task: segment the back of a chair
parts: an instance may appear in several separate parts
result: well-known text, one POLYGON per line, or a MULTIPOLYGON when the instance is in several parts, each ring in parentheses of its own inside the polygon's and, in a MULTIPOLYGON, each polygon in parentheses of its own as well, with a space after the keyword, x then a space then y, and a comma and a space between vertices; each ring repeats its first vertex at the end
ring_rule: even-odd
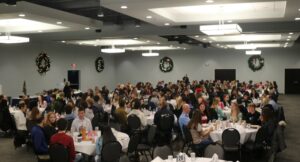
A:
POLYGON ((101 154, 102 162, 119 162, 119 160, 121 156, 122 151, 122 147, 119 142, 115 141, 114 141, 107 143, 103 146, 101 154))
POLYGON ((173 155, 172 149, 168 146, 166 145, 162 146, 159 146, 155 147, 154 151, 153 152, 153 156, 154 158, 158 156, 159 157, 164 160, 168 159, 169 154, 170 155, 173 155))
POLYGON ((224 147, 234 147, 239 146, 240 140, 240 135, 238 131, 236 129, 232 128, 227 128, 229 129, 225 129, 222 134, 222 142, 224 147))
POLYGON ((71 129, 72 123, 74 119, 68 119, 70 120, 66 120, 68 121, 67 126, 67 131, 70 131, 71 129))
POLYGON ((219 159, 224 159, 224 151, 222 147, 220 145, 216 144, 215 145, 211 145, 207 146, 204 152, 204 157, 206 157, 210 158, 215 154, 217 154, 219 159))
POLYGON ((136 130, 140 128, 141 126, 141 122, 137 115, 132 114, 130 115, 129 115, 127 119, 129 128, 132 130, 136 130))
POLYGON ((156 130, 156 126, 155 125, 151 125, 149 128, 148 133, 147 140, 149 144, 153 144, 154 138, 155 138, 156 130))
POLYGON ((94 127, 99 127, 99 122, 100 124, 99 117, 98 115, 95 115, 91 121, 91 123, 94 130, 96 128, 94 127))
POLYGON ((266 137, 266 132, 263 130, 265 129, 259 128, 256 135, 255 140, 255 144, 261 144, 265 141, 266 137))
POLYGON ((128 143, 128 148, 127 152, 130 153, 132 153, 136 151, 141 138, 141 137, 140 133, 134 133, 130 138, 129 145, 128 143))
POLYGON ((49 151, 50 161, 53 162, 68 162, 69 160, 69 155, 68 150, 64 145, 57 143, 50 145, 49 151))
POLYGON ((163 131, 168 131, 172 130, 174 122, 173 124, 172 115, 173 114, 163 114, 162 116, 161 114, 159 125, 160 125, 160 129, 163 131))
POLYGON ((192 136, 190 130, 186 127, 188 126, 183 125, 182 128, 183 129, 182 132, 183 130, 184 139, 186 143, 191 143, 193 141, 192 136))

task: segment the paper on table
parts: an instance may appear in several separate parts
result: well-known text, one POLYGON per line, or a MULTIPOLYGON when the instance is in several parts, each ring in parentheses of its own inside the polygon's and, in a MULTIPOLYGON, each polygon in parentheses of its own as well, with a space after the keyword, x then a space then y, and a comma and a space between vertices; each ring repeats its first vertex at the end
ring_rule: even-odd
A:
POLYGON ((212 157, 212 162, 218 162, 219 160, 218 159, 218 155, 216 154, 215 153, 212 157))
POLYGON ((162 160, 158 155, 156 158, 151 161, 152 162, 163 162, 163 158, 162 160))

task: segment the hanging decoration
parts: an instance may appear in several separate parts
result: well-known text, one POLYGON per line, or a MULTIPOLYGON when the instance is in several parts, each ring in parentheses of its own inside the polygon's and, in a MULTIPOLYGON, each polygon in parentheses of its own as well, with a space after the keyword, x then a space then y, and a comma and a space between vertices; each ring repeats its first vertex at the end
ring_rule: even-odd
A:
POLYGON ((100 73, 101 72, 104 70, 104 60, 100 55, 95 61, 95 65, 96 71, 100 73))
POLYGON ((160 63, 159 67, 162 72, 168 72, 172 71, 173 67, 174 67, 172 59, 168 57, 163 57, 160 61, 160 63))
POLYGON ((255 72, 256 71, 257 71, 261 70, 264 65, 264 58, 258 55, 254 55, 256 56, 251 56, 248 60, 248 65, 251 70, 255 72))
POLYGON ((41 52, 37 57, 35 61, 36 61, 36 65, 38 69, 37 70, 41 75, 44 74, 50 70, 50 59, 46 53, 45 52, 41 52))

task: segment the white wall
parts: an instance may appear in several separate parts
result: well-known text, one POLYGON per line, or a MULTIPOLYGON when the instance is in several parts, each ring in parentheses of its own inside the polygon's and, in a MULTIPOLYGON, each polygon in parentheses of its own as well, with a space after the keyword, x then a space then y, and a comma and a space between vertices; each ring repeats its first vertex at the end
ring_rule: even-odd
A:
POLYGON ((94 47, 89 47, 69 45, 58 43, 29 43, 31 44, 8 45, 0 45, 0 85, 2 85, 2 92, 7 95, 16 96, 22 93, 22 89, 23 81, 26 80, 28 93, 31 94, 47 89, 59 87, 62 82, 63 78, 67 78, 67 70, 71 70, 71 64, 76 62, 77 68, 81 74, 81 89, 84 91, 95 86, 100 86, 107 85, 111 90, 118 83, 130 82, 135 83, 139 81, 149 81, 155 84, 158 80, 175 81, 182 78, 187 73, 191 80, 214 79, 214 69, 236 69, 236 76, 238 80, 245 81, 252 80, 256 81, 275 80, 278 82, 280 92, 284 93, 284 68, 300 68, 300 45, 291 48, 281 49, 264 49, 262 55, 265 59, 265 65, 261 71, 253 72, 249 69, 247 61, 249 57, 245 55, 242 51, 230 50, 224 50, 212 48, 202 49, 204 48, 196 48, 188 50, 170 51, 161 51, 159 57, 153 57, 149 58, 141 56, 141 52, 127 52, 124 54, 118 54, 113 56, 101 54, 105 61, 105 68, 103 72, 97 73, 94 66, 94 62, 99 53, 99 49, 94 47), (46 51, 51 59, 51 70, 42 76, 38 74, 36 70, 35 59, 40 51, 46 51), (168 73, 164 73, 159 70, 159 60, 164 56, 168 56, 172 58, 174 63, 174 68, 172 72, 168 73))
POLYGON ((240 51, 228 49, 226 50, 223 49, 207 48, 208 49, 200 48, 183 51, 161 51, 159 57, 153 57, 149 58, 141 56, 140 52, 132 52, 128 54, 116 57, 115 59, 116 67, 116 80, 119 82, 126 82, 149 81, 155 84, 158 80, 175 81, 182 78, 186 73, 190 78, 191 80, 198 79, 196 80, 207 79, 214 79, 214 69, 236 69, 236 78, 242 81, 250 81, 248 80, 259 81, 274 80, 278 82, 280 92, 284 94, 284 72, 285 68, 300 68, 300 63, 299 46, 295 46, 291 48, 264 49, 262 55, 265 59, 265 65, 261 71, 253 72, 248 66, 248 60, 249 56, 244 55, 244 51, 240 51), (164 56, 169 56, 174 61, 174 69, 169 73, 164 73, 159 70, 159 60, 164 56))
POLYGON ((67 70, 71 70, 71 64, 73 63, 77 64, 77 70, 80 70, 80 75, 81 89, 85 91, 89 88, 94 88, 95 85, 102 87, 104 84, 111 88, 115 85, 115 79, 114 60, 112 56, 102 55, 105 61, 105 67, 104 71, 100 73, 96 72, 94 62, 98 55, 99 57, 99 49, 92 47, 88 47, 69 45, 58 43, 32 43, 28 44, 8 45, 0 45, 0 83, 2 87, 3 94, 15 96, 22 94, 23 81, 26 80, 28 94, 34 94, 45 89, 58 88, 66 77, 67 80, 67 70), (51 69, 45 75, 41 75, 37 72, 37 68, 35 64, 35 59, 41 51, 45 51, 51 59, 51 69))

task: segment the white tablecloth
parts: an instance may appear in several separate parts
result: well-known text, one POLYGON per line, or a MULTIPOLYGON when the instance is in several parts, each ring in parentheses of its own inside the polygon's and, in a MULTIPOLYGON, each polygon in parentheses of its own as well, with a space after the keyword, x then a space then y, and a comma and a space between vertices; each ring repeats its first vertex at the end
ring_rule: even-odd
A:
MULTIPOLYGON (((237 129, 239 131, 240 135, 240 143, 243 144, 248 141, 250 140, 253 141, 255 140, 256 134, 258 130, 258 129, 249 128, 245 128, 242 126, 238 124, 235 124, 235 129, 237 129)), ((220 130, 216 130, 210 133, 210 136, 213 141, 214 142, 218 141, 222 141, 222 136, 223 130, 219 129, 220 130)))
MULTIPOLYGON (((74 143, 75 147, 75 151, 83 153, 89 155, 95 155, 96 145, 95 143, 92 143, 92 141, 85 141, 79 142, 75 141, 74 143)), ((114 135, 118 141, 121 145, 122 146, 122 150, 125 151, 127 150, 130 138, 129 137, 127 134, 117 131, 116 130, 112 128, 112 131, 114 135)), ((99 137, 101 133, 98 133, 99 137)))
MULTIPOLYGON (((212 160, 211 158, 197 157, 196 156, 195 162, 211 162, 212 160)), ((157 157, 150 162, 171 162, 170 160, 166 159, 167 160, 162 160, 161 158, 157 157)), ((187 162, 191 162, 191 158, 187 157, 186 157, 185 161, 187 162)), ((177 162, 177 159, 175 158, 174 157, 172 162, 177 162)), ((218 162, 226 162, 226 161, 219 159, 218 162)))

